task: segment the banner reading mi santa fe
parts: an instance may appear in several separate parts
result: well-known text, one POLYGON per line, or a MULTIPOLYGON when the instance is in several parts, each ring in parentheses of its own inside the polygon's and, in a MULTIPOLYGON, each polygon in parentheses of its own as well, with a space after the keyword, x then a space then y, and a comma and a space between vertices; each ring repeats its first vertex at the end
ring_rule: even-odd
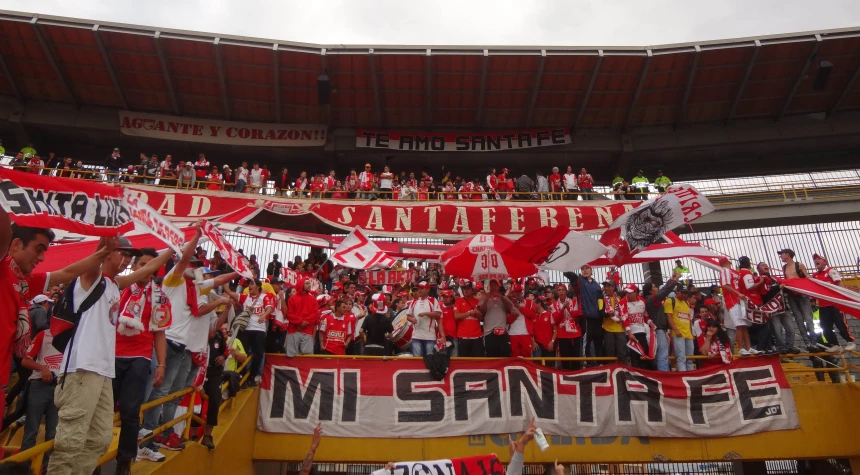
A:
POLYGON ((372 130, 358 129, 356 133, 356 148, 376 148, 405 151, 445 151, 480 152, 523 149, 561 145, 572 143, 568 127, 508 131, 463 133, 410 132, 402 131, 372 130))
POLYGON ((324 146, 326 139, 326 126, 317 124, 287 124, 253 123, 201 119, 123 111, 119 111, 120 132, 124 135, 193 142, 233 145, 260 146, 295 147, 324 146))
POLYGON ((614 364, 582 371, 555 370, 522 360, 452 361, 444 381, 433 380, 421 359, 398 359, 383 361, 289 358, 282 356, 266 356, 257 427, 265 432, 311 434, 319 421, 324 422, 326 434, 337 437, 420 438, 512 433, 522 431, 529 419, 536 417, 536 425, 551 435, 582 437, 634 436, 639 437, 722 437, 800 428, 792 393, 777 358, 743 359, 727 365, 682 373, 663 373, 639 370, 614 364))

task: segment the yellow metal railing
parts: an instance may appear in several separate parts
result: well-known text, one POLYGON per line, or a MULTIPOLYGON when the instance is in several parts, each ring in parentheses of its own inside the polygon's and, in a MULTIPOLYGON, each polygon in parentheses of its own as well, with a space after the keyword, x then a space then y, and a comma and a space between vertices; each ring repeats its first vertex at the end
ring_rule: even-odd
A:
MULTIPOLYGON (((195 420, 199 423, 205 423, 202 419, 194 415, 193 409, 197 392, 194 388, 186 388, 181 390, 141 405, 139 416, 142 419, 145 412, 152 408, 170 401, 181 398, 190 393, 189 411, 184 414, 164 423, 153 430, 151 434, 138 440, 138 444, 146 442, 181 422, 186 421, 183 433, 185 439, 189 439, 191 427, 191 421, 195 420)), ((33 473, 40 473, 41 467, 45 454, 54 448, 54 441, 52 440, 35 446, 6 458, 0 462, 30 462, 33 473)), ((99 466, 113 459, 117 456, 118 449, 114 448, 105 453, 98 461, 99 466)), ((252 359, 252 355, 248 355, 243 363, 237 368, 237 372, 242 372, 252 359)), ((119 422, 119 413, 114 413, 114 424, 119 422)), ((245 383, 250 373, 246 373, 240 382, 245 383)), ((222 404, 220 410, 224 409, 226 403, 233 401, 230 399, 222 404)), ((229 383, 223 383, 222 391, 226 390, 229 383)))

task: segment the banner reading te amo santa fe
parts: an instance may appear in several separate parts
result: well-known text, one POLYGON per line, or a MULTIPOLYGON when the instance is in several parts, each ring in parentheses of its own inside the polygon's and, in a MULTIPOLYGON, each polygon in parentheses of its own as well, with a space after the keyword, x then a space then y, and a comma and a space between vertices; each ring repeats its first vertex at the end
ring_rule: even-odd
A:
POLYGON ((518 359, 453 360, 444 381, 433 380, 422 359, 398 359, 394 361, 349 360, 272 356, 265 360, 257 427, 266 432, 311 434, 319 421, 336 423, 326 425, 326 434, 337 437, 421 438, 519 432, 533 416, 546 434, 580 437, 634 436, 639 437, 726 437, 800 427, 791 389, 784 375, 778 358, 753 358, 684 373, 664 373, 640 370, 615 364, 579 371, 556 370, 518 359))
POLYGON ((323 146, 326 140, 326 126, 316 124, 281 124, 251 123, 191 118, 124 111, 119 111, 120 131, 125 135, 181 141, 235 145, 259 146, 296 147, 323 146))
POLYGON ((404 151, 454 151, 477 152, 513 150, 562 145, 571 143, 569 128, 547 128, 511 131, 463 133, 412 132, 357 129, 356 134, 356 147, 361 148, 377 148, 404 151))

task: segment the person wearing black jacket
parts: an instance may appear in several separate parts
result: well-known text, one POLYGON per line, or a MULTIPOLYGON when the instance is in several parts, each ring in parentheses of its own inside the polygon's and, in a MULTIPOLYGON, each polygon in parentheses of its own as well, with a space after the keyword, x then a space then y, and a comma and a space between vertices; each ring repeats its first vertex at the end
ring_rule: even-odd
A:
POLYGON ((584 327, 585 333, 585 356, 604 357, 602 318, 598 309, 598 300, 603 299, 602 285, 592 277, 592 268, 585 264, 580 269, 582 273, 578 275, 573 272, 567 272, 563 274, 571 283, 578 294, 585 323, 584 327))
POLYGON ((670 371, 669 361, 668 356, 671 343, 669 337, 669 326, 668 319, 664 310, 663 303, 670 293, 675 289, 680 278, 680 274, 676 272, 672 276, 659 290, 655 284, 648 282, 643 285, 643 294, 646 304, 646 310, 649 316, 656 326, 656 337, 657 341, 656 356, 656 363, 658 371, 670 371))
POLYGON ((229 311, 229 305, 225 305, 214 325, 210 327, 208 345, 208 363, 204 385, 204 390, 208 398, 208 405, 204 435, 199 443, 212 451, 215 447, 214 442, 211 435, 214 427, 218 425, 218 416, 222 400, 222 387, 225 362, 230 355, 231 351, 227 341, 225 324, 229 311))
POLYGON ((278 254, 274 254, 273 259, 267 266, 266 272, 268 277, 272 278, 273 277, 280 277, 282 272, 283 264, 278 260, 279 258, 278 254))
POLYGON ((117 147, 113 149, 111 154, 107 156, 104 163, 106 168, 104 172, 108 174, 107 177, 108 181, 118 181, 123 171, 123 163, 119 148, 117 147))

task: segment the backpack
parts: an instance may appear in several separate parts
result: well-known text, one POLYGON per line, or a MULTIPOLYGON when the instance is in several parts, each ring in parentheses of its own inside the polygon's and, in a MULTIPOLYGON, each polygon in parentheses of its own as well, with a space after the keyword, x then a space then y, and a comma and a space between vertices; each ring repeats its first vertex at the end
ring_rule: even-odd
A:
POLYGON ((67 347, 71 350, 74 341, 74 337, 83 313, 93 306, 105 292, 107 284, 103 276, 77 310, 79 311, 74 311, 74 303, 73 299, 74 289, 77 279, 73 280, 66 288, 53 309, 50 319, 50 329, 53 336, 52 344, 60 353, 64 353, 67 347))

